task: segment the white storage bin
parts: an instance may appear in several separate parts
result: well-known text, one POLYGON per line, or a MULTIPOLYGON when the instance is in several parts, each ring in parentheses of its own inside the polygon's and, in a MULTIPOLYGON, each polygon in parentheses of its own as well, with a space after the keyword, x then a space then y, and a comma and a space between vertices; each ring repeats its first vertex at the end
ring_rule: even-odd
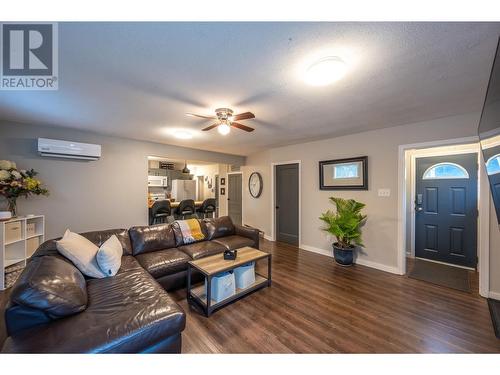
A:
POLYGON ((241 289, 246 288, 255 283, 255 262, 251 262, 234 269, 236 288, 241 289))
MULTIPOLYGON (((213 276, 211 282, 211 299, 217 303, 235 294, 235 277, 233 272, 223 272, 223 273, 213 276)), ((207 283, 205 279, 205 295, 207 290, 207 283)))

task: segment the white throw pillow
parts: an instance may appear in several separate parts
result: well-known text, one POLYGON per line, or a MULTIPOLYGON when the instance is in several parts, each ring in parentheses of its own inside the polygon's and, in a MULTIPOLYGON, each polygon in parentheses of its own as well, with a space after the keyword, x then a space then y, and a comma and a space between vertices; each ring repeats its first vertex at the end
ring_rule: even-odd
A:
POLYGON ((95 278, 103 278, 107 276, 99 267, 96 259, 96 255, 99 249, 96 245, 84 237, 76 233, 72 232, 68 229, 65 233, 62 239, 56 242, 56 246, 59 253, 60 253, 72 262, 84 275, 95 278))
POLYGON ((104 242, 99 249, 96 255, 97 262, 101 270, 108 276, 114 276, 118 271, 121 265, 121 260, 123 253, 123 249, 121 244, 116 235, 112 235, 109 239, 104 242))

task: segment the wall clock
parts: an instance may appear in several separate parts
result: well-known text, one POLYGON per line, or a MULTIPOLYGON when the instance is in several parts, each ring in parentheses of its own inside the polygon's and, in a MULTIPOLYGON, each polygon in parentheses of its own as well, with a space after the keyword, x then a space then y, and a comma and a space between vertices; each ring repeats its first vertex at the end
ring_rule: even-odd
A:
POLYGON ((257 172, 254 172, 250 175, 248 184, 249 186, 249 191, 252 197, 257 198, 261 195, 263 186, 263 182, 261 174, 257 172))

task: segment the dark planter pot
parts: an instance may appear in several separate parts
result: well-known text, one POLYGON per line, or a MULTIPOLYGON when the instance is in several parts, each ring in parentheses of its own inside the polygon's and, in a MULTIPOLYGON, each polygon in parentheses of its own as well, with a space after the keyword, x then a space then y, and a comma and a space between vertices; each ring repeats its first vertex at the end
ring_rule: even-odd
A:
POLYGON ((350 266, 353 264, 354 246, 348 249, 343 248, 336 246, 339 244, 335 243, 333 244, 332 244, 334 256, 334 258, 337 264, 344 266, 350 266))

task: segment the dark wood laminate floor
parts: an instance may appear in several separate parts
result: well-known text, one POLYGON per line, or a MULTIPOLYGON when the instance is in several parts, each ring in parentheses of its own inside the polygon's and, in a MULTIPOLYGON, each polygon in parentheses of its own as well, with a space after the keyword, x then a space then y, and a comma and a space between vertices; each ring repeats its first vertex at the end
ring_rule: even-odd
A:
MULTIPOLYGON (((466 293, 356 265, 350 268, 337 267, 331 258, 298 249, 292 246, 263 240, 261 249, 273 253, 273 286, 259 291, 216 312, 209 319, 187 307, 184 289, 172 294, 187 313, 187 325, 183 335, 183 353, 416 353, 453 352, 500 353, 500 340, 495 338, 486 301, 475 293, 466 293)), ((2 317, 7 293, 0 291, 0 312, 2 317)), ((0 347, 5 337, 4 321, 0 320, 0 347)))
POLYGON ((172 294, 187 313, 187 326, 183 334, 183 353, 425 353, 500 352, 500 340, 495 338, 486 300, 474 293, 466 293, 356 265, 350 268, 336 266, 331 258, 298 249, 288 245, 263 241, 261 250, 273 252, 273 286, 259 291, 216 312, 209 319, 187 307, 184 289, 172 294))

